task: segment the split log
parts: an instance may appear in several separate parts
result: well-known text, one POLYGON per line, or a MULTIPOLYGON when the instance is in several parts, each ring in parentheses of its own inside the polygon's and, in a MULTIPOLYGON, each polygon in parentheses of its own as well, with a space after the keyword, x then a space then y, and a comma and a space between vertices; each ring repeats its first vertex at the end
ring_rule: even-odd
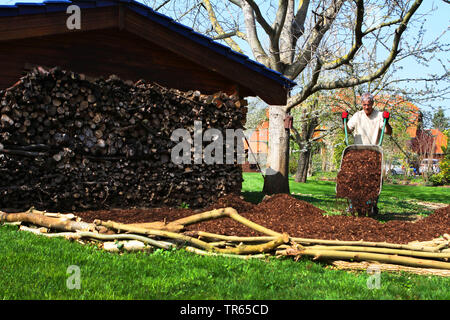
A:
MULTIPOLYGON (((277 237, 271 236, 248 237, 235 236, 231 236, 211 233, 203 231, 187 231, 183 233, 185 234, 193 237, 197 237, 200 239, 219 240, 242 243, 253 243, 266 242, 274 240, 277 237)), ((293 239, 292 237, 291 240, 293 239)))
POLYGON ((168 231, 175 232, 179 232, 183 230, 185 226, 175 223, 167 223, 159 221, 155 221, 157 222, 140 223, 126 224, 127 226, 145 229, 163 230, 168 231))

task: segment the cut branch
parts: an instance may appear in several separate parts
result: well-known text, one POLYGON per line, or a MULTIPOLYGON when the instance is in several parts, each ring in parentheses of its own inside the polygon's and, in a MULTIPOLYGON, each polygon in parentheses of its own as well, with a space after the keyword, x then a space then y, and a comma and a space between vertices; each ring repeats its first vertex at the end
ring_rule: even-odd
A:
POLYGON ((51 217, 44 215, 44 212, 33 209, 35 208, 30 208, 28 211, 19 213, 10 213, 0 212, 0 223, 5 222, 25 222, 44 227, 62 231, 94 231, 96 228, 95 224, 90 223, 73 221, 65 218, 59 218, 51 217))
MULTIPOLYGON (((209 0, 203 0, 203 3, 208 13, 210 22, 211 22, 214 29, 219 36, 224 36, 226 33, 218 21, 213 8, 209 0)), ((227 36, 222 38, 233 50, 241 53, 243 52, 241 48, 239 46, 230 36, 227 36)))
POLYGON ((392 255, 375 253, 354 252, 346 251, 340 251, 328 249, 324 250, 320 249, 321 250, 315 249, 305 248, 301 250, 291 249, 287 249, 283 252, 287 255, 293 255, 300 256, 305 255, 314 257, 314 259, 335 260, 377 261, 384 263, 404 265, 414 267, 443 269, 450 270, 450 263, 446 262, 437 261, 407 257, 401 257, 396 255, 392 255))

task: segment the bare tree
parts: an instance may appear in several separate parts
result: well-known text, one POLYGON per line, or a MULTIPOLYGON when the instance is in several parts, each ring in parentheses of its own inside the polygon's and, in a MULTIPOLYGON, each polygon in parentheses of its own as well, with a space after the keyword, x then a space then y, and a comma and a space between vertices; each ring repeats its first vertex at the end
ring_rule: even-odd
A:
POLYGON ((408 44, 404 35, 408 25, 420 24, 420 16, 416 19, 417 11, 424 0, 301 0, 297 5, 295 0, 263 1, 258 3, 254 0, 199 0, 195 1, 185 0, 166 1, 165 7, 172 16, 187 18, 189 23, 198 30, 217 39, 222 39, 234 50, 242 52, 244 45, 249 46, 255 60, 301 84, 291 94, 286 105, 269 107, 269 146, 268 167, 264 187, 265 193, 289 193, 288 179, 289 145, 290 129, 285 127, 285 120, 293 108, 300 106, 312 95, 319 92, 341 88, 348 88, 371 83, 380 78, 398 61, 412 55, 417 55, 425 49, 416 47, 417 43, 408 44), (369 60, 371 64, 370 68, 358 67, 363 65, 367 66, 369 60))

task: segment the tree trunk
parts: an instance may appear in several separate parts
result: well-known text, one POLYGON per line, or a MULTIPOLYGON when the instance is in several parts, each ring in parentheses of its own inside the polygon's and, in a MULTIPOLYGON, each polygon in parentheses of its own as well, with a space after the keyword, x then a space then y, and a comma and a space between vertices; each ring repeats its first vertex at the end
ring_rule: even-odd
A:
POLYGON ((309 165, 311 153, 311 148, 306 148, 308 149, 304 152, 300 152, 298 163, 297 171, 295 176, 295 180, 296 182, 305 183, 307 180, 307 176, 309 165))
MULTIPOLYGON (((306 183, 308 171, 312 154, 312 145, 310 142, 314 135, 314 131, 318 124, 318 117, 311 117, 309 109, 305 109, 301 111, 303 112, 302 119, 301 132, 298 138, 301 139, 296 142, 302 147, 301 149, 306 151, 301 151, 299 157, 297 171, 295 178, 296 182, 306 183), (306 121, 306 120, 309 116, 311 118, 306 121)), ((314 103, 314 110, 317 106, 317 100, 314 103)))
POLYGON ((289 148, 289 142, 290 130, 285 128, 284 122, 287 112, 286 106, 269 106, 269 149, 266 173, 263 190, 267 194, 290 193, 288 176, 289 148))

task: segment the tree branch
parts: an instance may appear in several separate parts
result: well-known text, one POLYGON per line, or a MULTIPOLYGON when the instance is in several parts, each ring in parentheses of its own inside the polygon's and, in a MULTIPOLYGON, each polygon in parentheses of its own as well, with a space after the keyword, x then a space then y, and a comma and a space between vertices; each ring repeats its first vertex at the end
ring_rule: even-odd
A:
POLYGON ((322 66, 320 59, 317 59, 317 61, 315 67, 313 71, 312 77, 307 86, 304 87, 301 92, 290 99, 288 100, 287 109, 289 111, 305 100, 309 96, 313 93, 312 91, 314 87, 318 81, 320 74, 322 66))
POLYGON ((301 0, 299 4, 299 7, 296 14, 291 26, 292 32, 293 38, 294 36, 294 41, 298 41, 296 40, 303 35, 305 28, 304 24, 305 24, 307 14, 310 2, 310 0, 301 0))
POLYGON ((271 66, 275 71, 281 72, 281 69, 280 48, 279 44, 281 32, 282 32, 285 21, 288 8, 288 0, 279 0, 279 4, 275 20, 272 27, 273 34, 270 38, 270 54, 271 66))
MULTIPOLYGON (((203 3, 208 13, 209 17, 209 19, 216 33, 220 36, 222 36, 226 34, 222 27, 219 23, 216 17, 214 10, 211 5, 210 0, 203 0, 203 3)), ((231 37, 224 37, 225 42, 235 51, 242 53, 243 53, 242 49, 239 46, 231 37)))
POLYGON ((399 46, 402 35, 406 28, 412 16, 420 6, 423 0, 416 0, 403 18, 401 23, 395 31, 395 33, 391 49, 389 55, 385 60, 381 66, 375 72, 364 77, 347 79, 341 79, 333 81, 329 81, 316 84, 312 90, 313 93, 322 90, 327 90, 339 88, 351 87, 365 83, 373 80, 383 75, 394 61, 399 52, 399 46))
POLYGON ((244 1, 252 8, 256 16, 256 19, 261 26, 270 38, 271 37, 272 37, 274 33, 274 31, 273 29, 267 22, 264 18, 262 14, 258 5, 252 0, 242 0, 244 1))
POLYGON ((355 33, 355 39, 354 43, 352 47, 347 54, 340 58, 334 61, 329 63, 325 63, 323 67, 324 70, 328 70, 335 69, 342 65, 347 64, 353 59, 355 55, 362 45, 362 39, 364 35, 362 31, 362 27, 364 16, 364 0, 357 0, 356 3, 357 6, 356 11, 356 19, 354 31, 355 33))
POLYGON ((364 36, 368 35, 368 34, 385 27, 392 26, 392 25, 400 23, 402 20, 402 18, 400 18, 389 22, 383 23, 377 26, 366 30, 367 31, 362 32, 363 37, 364 36))
POLYGON ((216 36, 211 39, 216 40, 221 40, 235 36, 237 36, 244 40, 246 40, 246 36, 242 32, 238 30, 235 30, 233 31, 219 35, 216 36))
POLYGON ((267 66, 269 65, 269 61, 268 57, 259 40, 257 32, 254 13, 253 9, 247 2, 243 1, 242 4, 242 8, 244 15, 244 20, 246 28, 246 37, 247 41, 252 49, 253 55, 257 61, 267 66))
POLYGON ((322 39, 326 33, 333 23, 342 6, 345 1, 343 0, 336 0, 323 13, 319 15, 319 19, 311 32, 311 36, 305 47, 305 49, 299 53, 296 61, 287 68, 285 74, 292 79, 296 78, 307 66, 310 63, 313 56, 316 52, 322 39))

